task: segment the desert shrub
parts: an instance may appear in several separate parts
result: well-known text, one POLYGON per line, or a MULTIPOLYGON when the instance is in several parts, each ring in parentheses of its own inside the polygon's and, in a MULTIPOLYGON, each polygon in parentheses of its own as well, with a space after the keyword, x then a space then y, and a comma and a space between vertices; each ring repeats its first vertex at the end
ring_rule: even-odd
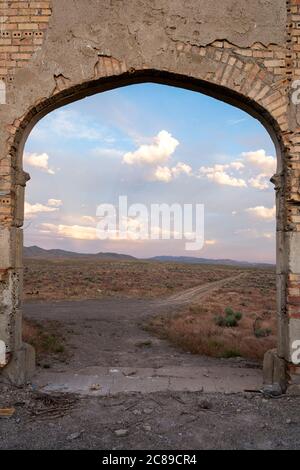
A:
POLYGON ((229 359, 232 358, 241 357, 241 354, 239 350, 235 349, 227 349, 225 350, 224 351, 222 357, 229 359))
POLYGON ((272 334, 272 330, 269 328, 257 328, 254 332, 255 337, 258 338, 265 338, 271 335, 272 334))
POLYGON ((238 322, 242 319, 243 315, 239 312, 235 312, 232 308, 227 307, 225 310, 225 316, 220 315, 215 318, 215 323, 217 326, 231 328, 236 327, 238 326, 238 322))
POLYGON ((225 321, 225 327, 232 328, 232 327, 236 327, 238 326, 238 322, 234 315, 235 314, 226 316, 225 321))
POLYGON ((36 322, 27 320, 23 322, 23 340, 28 343, 32 345, 36 350, 38 359, 52 354, 60 354, 65 353, 64 338, 58 331, 58 327, 56 324, 49 322, 45 325, 42 325, 36 322))
POLYGON ((226 326, 226 321, 224 317, 220 315, 215 318, 215 323, 217 326, 224 327, 226 326))
POLYGON ((243 318, 243 314, 240 312, 235 312, 234 315, 237 321, 239 321, 243 318))
POLYGON ((225 314, 226 316, 230 316, 234 315, 234 312, 232 308, 228 307, 226 307, 225 310, 225 314))

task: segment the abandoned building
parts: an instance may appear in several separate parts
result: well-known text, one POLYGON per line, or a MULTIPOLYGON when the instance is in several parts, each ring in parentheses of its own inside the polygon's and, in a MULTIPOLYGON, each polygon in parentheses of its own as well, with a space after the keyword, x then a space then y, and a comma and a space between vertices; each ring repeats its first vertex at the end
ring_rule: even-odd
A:
POLYGON ((29 175, 23 171, 22 160, 24 146, 29 133, 40 119, 53 110, 83 97, 130 84, 149 82, 172 85, 200 92, 224 101, 244 110, 262 122, 276 145, 278 168, 272 179, 276 193, 277 215, 277 290, 278 342, 277 351, 267 352, 265 360, 265 385, 296 383, 300 370, 292 361, 294 343, 300 340, 300 76, 300 0, 218 0, 214 1, 132 0, 124 5, 125 0, 70 0, 66 1, 56 0, 0 1, 0 64, 1 94, 0 115, 1 127, 0 147, 1 151, 0 166, 0 371, 14 383, 21 384, 29 379, 34 369, 34 350, 22 342, 22 228, 24 216, 24 192, 29 175))

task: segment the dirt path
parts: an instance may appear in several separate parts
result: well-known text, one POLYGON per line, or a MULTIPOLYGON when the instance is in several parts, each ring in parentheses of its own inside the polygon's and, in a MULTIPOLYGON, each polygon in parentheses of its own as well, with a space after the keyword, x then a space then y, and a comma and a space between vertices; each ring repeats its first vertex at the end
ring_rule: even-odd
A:
POLYGON ((147 393, 158 391, 181 391, 188 390, 214 392, 238 392, 247 389, 257 389, 261 387, 261 370, 248 361, 237 359, 225 360, 192 355, 174 348, 168 342, 153 336, 142 328, 146 320, 157 313, 172 311, 190 299, 198 298, 241 276, 234 276, 223 281, 219 281, 185 291, 164 301, 158 300, 109 299, 71 302, 44 303, 38 302, 25 304, 25 317, 43 323, 50 320, 59 322, 61 331, 66 338, 67 348, 71 353, 70 358, 64 363, 43 364, 47 369, 40 368, 34 380, 35 386, 44 391, 57 391, 74 392, 86 395, 108 395, 131 391, 147 393))
POLYGON ((183 291, 178 293, 171 296, 166 299, 158 301, 157 305, 166 306, 166 305, 173 306, 177 306, 191 303, 197 301, 205 296, 218 289, 241 277, 245 276, 245 273, 241 273, 238 275, 229 277, 225 279, 209 283, 189 289, 183 291))

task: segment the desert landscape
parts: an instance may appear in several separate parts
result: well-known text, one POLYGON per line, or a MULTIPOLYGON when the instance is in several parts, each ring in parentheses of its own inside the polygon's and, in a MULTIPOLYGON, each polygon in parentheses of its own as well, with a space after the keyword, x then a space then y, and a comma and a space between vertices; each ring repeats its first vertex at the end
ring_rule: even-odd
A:
MULTIPOLYGON (((276 301, 275 271, 273 267, 251 267, 216 264, 194 264, 131 259, 121 255, 114 260, 112 255, 100 260, 95 257, 58 254, 50 254, 45 251, 32 256, 32 251, 25 256, 24 283, 24 302, 39 302, 42 308, 43 302, 74 301, 112 299, 130 299, 149 300, 173 298, 177 294, 188 292, 187 301, 179 302, 175 300, 165 307, 161 306, 157 315, 155 313, 142 325, 151 333, 167 340, 177 347, 194 354, 225 358, 240 357, 262 361, 265 352, 276 345, 276 301), (203 285, 208 286, 208 291, 204 296, 190 295, 189 290, 203 285), (211 292, 208 285, 229 280, 211 292)), ((47 322, 47 329, 25 317, 24 340, 34 345, 39 353, 66 351, 66 347, 63 343, 59 322, 47 322)))
MULTIPOLYGON (((114 260, 112 256, 100 260, 95 257, 51 255, 45 251, 37 256, 25 256, 24 283, 24 301, 41 303, 68 300, 73 301, 111 298, 120 299, 161 299, 168 298, 199 286, 213 284, 219 281, 228 281, 212 292, 208 291, 204 297, 188 296, 186 302, 176 302, 158 314, 153 314, 143 326, 152 334, 167 340, 177 347, 194 354, 225 358, 240 357, 262 361, 265 352, 276 345, 275 284, 275 273, 273 267, 250 267, 215 264, 195 264, 128 259, 124 255, 114 260)), ((44 327, 25 317, 24 340, 34 345, 39 354, 67 352, 59 322, 47 321, 47 332, 44 327)))
POLYGON ((299 398, 288 395, 273 398, 262 391, 262 360, 264 352, 276 345, 275 274, 273 266, 235 265, 130 259, 117 256, 84 256, 31 250, 30 256, 25 255, 23 340, 35 346, 37 357, 37 372, 29 386, 12 390, 10 385, 1 384, 0 406, 15 410, 15 416, 1 422, 0 446, 4 449, 16 448, 57 449, 210 449, 252 449, 297 448, 299 427, 294 412, 299 405, 299 398), (36 436, 32 442, 32 429, 36 436))

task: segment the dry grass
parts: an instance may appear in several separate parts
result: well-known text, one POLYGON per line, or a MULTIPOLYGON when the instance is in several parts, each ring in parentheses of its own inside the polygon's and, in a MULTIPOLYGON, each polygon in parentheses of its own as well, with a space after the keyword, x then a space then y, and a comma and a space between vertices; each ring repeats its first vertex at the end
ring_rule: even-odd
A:
POLYGON ((59 259, 51 260, 26 258, 25 262, 24 279, 24 288, 25 300, 59 300, 66 299, 73 300, 101 298, 111 296, 116 296, 138 298, 150 298, 167 296, 179 291, 206 283, 226 278, 239 273, 241 269, 230 267, 203 265, 194 265, 136 261, 95 261, 79 258, 70 260, 66 259, 59 259))
POLYGON ((49 321, 42 325, 31 320, 25 319, 23 321, 23 341, 32 345, 35 349, 37 356, 38 362, 41 362, 45 365, 48 359, 52 359, 65 360, 66 355, 64 343, 66 339, 60 334, 59 329, 60 326, 58 322, 49 321))
POLYGON ((183 308, 179 313, 171 315, 160 315, 156 317, 147 325, 148 329, 161 337, 169 340, 174 344, 191 353, 217 357, 231 357, 240 356, 261 361, 267 349, 272 349, 276 344, 276 302, 275 273, 270 270, 257 270, 249 270, 246 276, 235 281, 228 287, 223 288, 207 297, 200 303, 183 308), (240 312, 244 315, 236 328, 218 327, 215 320, 218 315, 224 315, 225 307, 229 307, 236 311, 240 312))
MULTIPOLYGON (((237 275, 242 271, 246 274, 204 298, 199 302, 183 308, 180 312, 172 315, 158 315, 147 325, 148 329, 187 351, 194 353, 217 357, 228 357, 241 356, 261 361, 266 350, 273 348, 276 344, 276 304, 275 272, 271 269, 245 269, 227 266, 175 264, 170 263, 123 261, 94 261, 80 258, 68 260, 25 259, 25 299, 48 300, 52 301, 66 299, 72 300, 101 298, 111 296, 139 298, 148 298, 163 297, 193 287, 237 275), (217 316, 223 315, 226 307, 242 313, 243 317, 236 328, 218 327, 215 320, 217 316)), ((25 340, 34 345, 40 356, 51 354, 63 354, 58 351, 63 347, 63 340, 58 333, 58 328, 50 323, 44 326, 27 323, 24 330, 25 340)))

